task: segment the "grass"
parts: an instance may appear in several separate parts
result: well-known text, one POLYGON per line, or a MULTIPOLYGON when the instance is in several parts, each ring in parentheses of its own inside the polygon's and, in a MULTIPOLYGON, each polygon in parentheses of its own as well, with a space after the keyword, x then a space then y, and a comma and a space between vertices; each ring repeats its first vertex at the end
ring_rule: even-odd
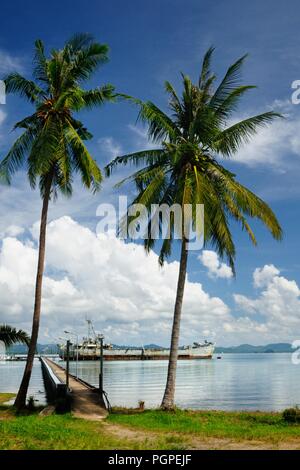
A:
POLYGON ((61 415, 41 416, 37 413, 26 415, 17 415, 13 408, 2 404, 14 396, 10 394, 0 394, 0 449, 58 449, 130 449, 134 450, 145 449, 160 449, 179 450, 197 448, 207 449, 222 448, 300 448, 300 425, 285 423, 280 413, 200 411, 178 410, 169 413, 156 410, 147 410, 143 412, 136 410, 115 409, 105 421, 97 422, 74 418, 69 414, 61 415))
POLYGON ((18 415, 12 406, 2 405, 7 401, 13 398, 14 394, 6 394, 0 393, 0 450, 91 450, 130 449, 134 450, 153 449, 174 449, 178 447, 176 437, 173 445, 172 440, 159 435, 153 439, 149 439, 147 435, 139 436, 133 439, 131 435, 127 436, 128 432, 126 428, 122 429, 110 426, 107 422, 86 421, 81 419, 73 418, 71 414, 44 416, 40 416, 37 412, 30 414, 26 411, 18 415))
POLYGON ((0 393, 0 405, 2 405, 9 401, 10 400, 15 396, 15 394, 9 393, 0 393))
POLYGON ((118 439, 105 432, 105 425, 101 423, 85 421, 78 419, 72 418, 70 414, 65 415, 54 415, 46 417, 41 417, 37 415, 22 416, 0 422, 0 449, 7 449, 11 450, 15 449, 36 450, 41 449, 45 450, 82 449, 88 450, 97 449, 115 449, 119 448, 128 449, 134 448, 138 450, 139 446, 132 447, 126 439, 118 439))
POLYGON ((171 432, 177 433, 187 436, 202 436, 206 438, 215 438, 241 440, 262 440, 275 443, 287 438, 299 439, 299 449, 300 447, 300 426, 286 423, 283 419, 281 413, 247 412, 198 411, 178 410, 168 413, 158 410, 148 410, 143 413, 121 413, 119 412, 111 414, 108 419, 110 422, 136 429, 147 431, 155 430, 160 433, 171 432))

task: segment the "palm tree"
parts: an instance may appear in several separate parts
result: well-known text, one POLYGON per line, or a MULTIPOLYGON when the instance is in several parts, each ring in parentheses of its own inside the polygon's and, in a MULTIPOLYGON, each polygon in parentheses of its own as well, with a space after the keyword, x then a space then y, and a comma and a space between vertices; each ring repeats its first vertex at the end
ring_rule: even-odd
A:
POLYGON ((234 273, 235 248, 229 224, 231 218, 239 223, 248 233, 252 243, 256 246, 256 240, 247 218, 259 218, 276 240, 282 239, 282 231, 274 214, 266 203, 237 181, 235 175, 226 169, 216 157, 229 157, 237 152, 243 143, 247 143, 260 126, 266 125, 280 115, 271 111, 251 117, 228 126, 229 121, 240 99, 246 92, 255 87, 242 85, 240 81, 240 71, 246 56, 242 57, 230 66, 218 86, 214 87, 216 76, 209 71, 213 49, 211 47, 205 54, 198 83, 194 84, 188 76, 182 74, 183 92, 180 99, 171 83, 165 82, 165 89, 169 96, 169 107, 171 115, 165 113, 151 102, 139 102, 140 108, 139 119, 148 125, 148 137, 159 145, 157 149, 145 150, 115 158, 105 169, 109 176, 116 166, 130 164, 143 166, 129 178, 120 182, 131 181, 135 183, 138 193, 133 203, 144 204, 148 210, 145 246, 147 251, 154 246, 157 233, 153 235, 151 223, 157 215, 155 210, 149 215, 151 204, 166 204, 170 206, 177 203, 183 208, 188 203, 192 209, 190 215, 183 213, 181 228, 177 226, 172 216, 168 223, 168 235, 162 242, 159 259, 160 265, 170 255, 174 236, 182 228, 180 264, 174 312, 167 380, 164 396, 161 405, 162 409, 170 409, 174 407, 175 384, 181 317, 188 258, 189 229, 195 230, 197 223, 196 210, 197 204, 204 204, 204 246, 211 245, 221 257, 227 259, 234 273))
POLYGON ((102 178, 101 171, 85 145, 84 141, 93 137, 74 114, 83 109, 100 105, 113 98, 113 87, 108 85, 88 90, 82 89, 82 84, 89 79, 99 66, 108 60, 108 47, 94 41, 91 35, 77 34, 67 42, 62 50, 53 50, 48 58, 45 54, 43 43, 38 39, 35 44, 34 66, 33 73, 34 80, 29 80, 17 73, 10 74, 5 80, 7 93, 16 93, 25 98, 36 107, 34 113, 16 124, 14 128, 23 130, 0 165, 0 176, 9 184, 13 174, 21 168, 26 168, 31 187, 35 188, 38 182, 42 201, 38 262, 31 340, 29 346, 27 361, 22 381, 15 402, 17 408, 24 408, 36 349, 40 320, 45 251, 47 218, 49 201, 55 199, 59 191, 68 196, 72 195, 72 178, 75 173, 79 173, 85 187, 94 191, 99 190, 102 178))
POLYGON ((28 346, 30 341, 30 337, 29 336, 26 332, 22 330, 18 330, 15 328, 8 325, 0 325, 0 342, 4 343, 5 347, 9 347, 14 344, 18 343, 22 343, 28 346))

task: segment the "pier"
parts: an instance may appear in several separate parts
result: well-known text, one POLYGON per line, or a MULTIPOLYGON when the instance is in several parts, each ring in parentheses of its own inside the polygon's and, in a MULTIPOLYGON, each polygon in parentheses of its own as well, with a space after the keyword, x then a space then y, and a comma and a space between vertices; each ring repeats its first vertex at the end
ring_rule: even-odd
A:
POLYGON ((99 393, 99 389, 76 377, 69 373, 69 387, 67 387, 66 380, 66 370, 48 358, 41 358, 41 361, 47 394, 51 396, 54 403, 61 405, 62 400, 64 401, 66 408, 71 408, 72 414, 76 417, 91 420, 101 420, 105 418, 108 413, 103 400, 99 393))

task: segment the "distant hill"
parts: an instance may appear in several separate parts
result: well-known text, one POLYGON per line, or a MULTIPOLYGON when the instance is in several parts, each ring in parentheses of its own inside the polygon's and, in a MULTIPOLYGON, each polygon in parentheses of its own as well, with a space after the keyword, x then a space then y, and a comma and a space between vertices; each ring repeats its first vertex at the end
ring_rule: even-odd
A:
POLYGON ((150 343, 152 344, 150 344, 144 345, 144 348, 147 349, 164 349, 163 347, 155 344, 150 343))
MULTIPOLYGON (((57 354, 58 352, 58 348, 56 344, 49 344, 41 345, 43 344, 38 344, 37 346, 37 350, 38 354, 57 354)), ((16 344, 9 348, 7 352, 9 353, 7 354, 26 354, 27 352, 27 348, 25 345, 21 344, 16 344)))
POLYGON ((268 344, 264 346, 255 346, 248 344, 243 344, 238 346, 232 347, 216 347, 215 352, 218 353, 222 352, 227 353, 286 353, 293 352, 294 350, 289 343, 271 343, 273 344, 268 344))
MULTIPOLYGON (((238 346, 228 347, 224 347, 220 346, 216 347, 215 352, 218 353, 222 352, 227 353, 280 353, 293 352, 294 350, 289 343, 275 343, 273 344, 268 344, 264 346, 255 346, 248 344, 243 344, 238 346)), ((113 344, 112 346, 116 348, 123 349, 129 348, 134 349, 140 349, 142 346, 123 345, 119 345, 113 344)), ((165 348, 156 344, 145 344, 144 347, 146 349, 165 349, 165 348)))
MULTIPOLYGON (((228 347, 224 347, 220 346, 216 347, 215 352, 218 353, 285 353, 293 352, 294 350, 289 343, 273 343, 262 346, 255 346, 248 344, 243 344, 238 346, 228 347)), ((58 348, 56 344, 38 344, 37 348, 38 354, 58 354, 58 348)), ((21 344, 17 344, 8 349, 8 354, 27 354, 27 347, 21 344)), ((143 346, 146 349, 163 349, 163 347, 155 344, 148 344, 143 346)), ((140 349, 142 346, 118 345, 113 345, 114 347, 121 348, 129 348, 140 349)))
MULTIPOLYGON (((37 346, 37 350, 38 354, 58 354, 59 350, 56 344, 49 344, 41 345, 43 344, 38 344, 37 346)), ((16 344, 8 349, 8 354, 26 354, 27 352, 27 348, 25 345, 21 344, 16 344)), ((123 349, 129 348, 136 349, 141 349, 142 346, 138 346, 120 345, 113 344, 112 346, 116 348, 123 349)), ((146 349, 163 349, 162 347, 155 344, 148 344, 143 346, 146 349)))

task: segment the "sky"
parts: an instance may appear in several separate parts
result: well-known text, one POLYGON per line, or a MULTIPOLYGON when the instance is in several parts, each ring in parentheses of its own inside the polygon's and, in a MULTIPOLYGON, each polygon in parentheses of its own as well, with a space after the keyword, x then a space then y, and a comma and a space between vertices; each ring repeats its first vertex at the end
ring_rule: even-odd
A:
MULTIPOLYGON (((25 2, 15 0, 1 5, 0 58, 0 79, 11 71, 18 71, 30 79, 34 41, 39 38, 44 41, 47 51, 61 47, 74 32, 91 32, 98 41, 110 45, 110 61, 101 68, 90 82, 91 87, 111 82, 121 92, 146 100, 151 100, 166 111, 167 100, 164 91, 164 81, 169 80, 180 92, 180 71, 197 80, 203 55, 210 45, 215 46, 213 69, 220 79, 230 64, 245 53, 249 54, 243 72, 244 84, 258 85, 241 104, 233 118, 237 119, 272 109, 283 113, 285 117, 259 132, 233 159, 222 163, 236 174, 238 179, 270 204, 285 231, 283 241, 278 244, 258 222, 253 224, 258 241, 258 247, 251 246, 246 234, 233 224, 232 229, 237 251, 235 280, 227 264, 210 248, 190 253, 181 334, 181 344, 207 339, 224 346, 245 343, 262 344, 297 340, 300 334, 300 268, 298 221, 300 217, 300 106, 292 103, 292 81, 300 79, 299 25, 300 4, 295 0, 287 2, 254 0, 246 3, 232 0, 209 2, 200 0, 88 1, 25 2)), ((87 193, 76 180, 72 200, 61 197, 50 205, 46 266, 39 342, 53 342, 67 330, 86 333, 85 317, 91 318, 97 331, 102 331, 108 341, 121 344, 169 344, 178 269, 179 247, 175 246, 172 255, 162 270, 158 268, 157 249, 146 256, 141 246, 109 236, 98 237, 96 209, 101 202, 116 204, 118 192, 112 187, 122 176, 122 170, 105 183, 97 196, 87 193)), ((38 192, 30 190, 25 174, 21 171, 15 177, 10 187, 0 186, 0 321, 30 330, 37 256, 37 235, 41 203, 38 192)), ((151 147, 145 128, 136 123, 137 109, 132 105, 122 102, 84 113, 80 116, 94 135, 88 147, 102 168, 116 155, 151 147)), ((8 95, 6 105, 0 105, 0 158, 4 157, 16 136, 12 129, 14 123, 32 112, 32 108, 18 97, 8 95)))

